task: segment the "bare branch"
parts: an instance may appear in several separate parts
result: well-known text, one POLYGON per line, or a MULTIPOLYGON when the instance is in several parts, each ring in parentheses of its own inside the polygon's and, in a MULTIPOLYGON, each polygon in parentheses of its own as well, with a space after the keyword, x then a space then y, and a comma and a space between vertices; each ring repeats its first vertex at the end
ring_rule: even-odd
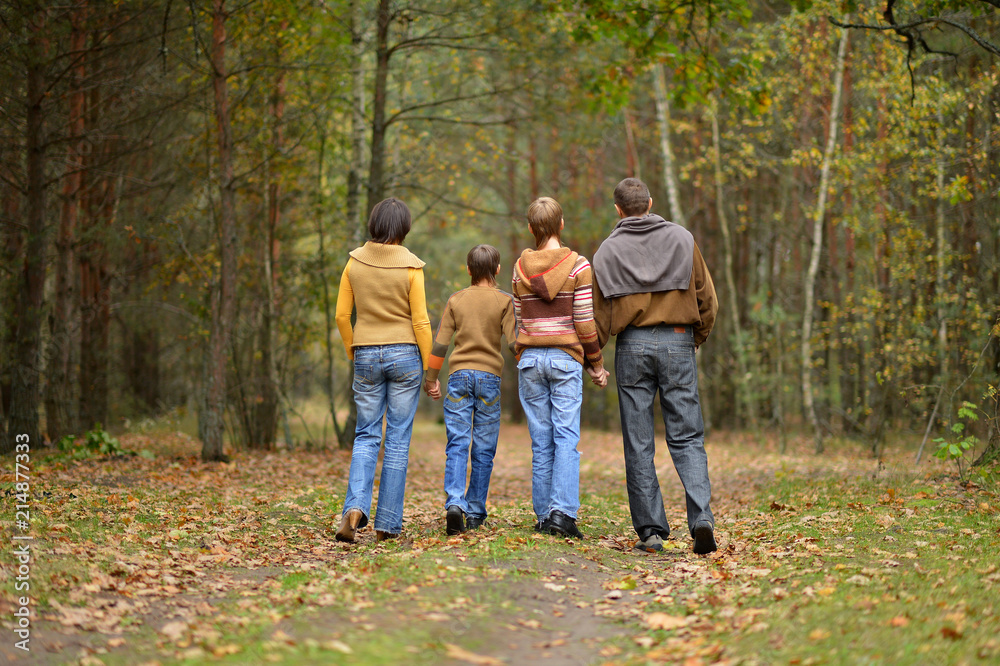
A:
MULTIPOLYGON (((994 55, 1000 56, 1000 47, 986 40, 970 27, 949 18, 939 17, 922 18, 903 24, 893 24, 889 25, 854 23, 848 23, 840 21, 832 17, 828 17, 829 22, 841 28, 850 29, 861 29, 868 30, 900 32, 927 25, 942 24, 948 25, 966 34, 981 47, 994 55)), ((995 1, 1000 4, 1000 0, 995 1)))

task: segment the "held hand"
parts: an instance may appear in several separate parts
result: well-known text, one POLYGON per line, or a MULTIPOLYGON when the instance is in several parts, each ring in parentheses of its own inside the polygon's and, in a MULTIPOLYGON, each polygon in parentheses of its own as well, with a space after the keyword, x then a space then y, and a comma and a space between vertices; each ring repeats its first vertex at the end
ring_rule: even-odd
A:
POLYGON ((608 378, 610 373, 602 367, 599 370, 589 366, 585 369, 590 376, 594 384, 601 388, 606 387, 608 378))
POLYGON ((438 379, 433 382, 428 381, 430 380, 425 380, 424 389, 428 396, 435 400, 439 400, 441 396, 440 389, 440 383, 438 379))

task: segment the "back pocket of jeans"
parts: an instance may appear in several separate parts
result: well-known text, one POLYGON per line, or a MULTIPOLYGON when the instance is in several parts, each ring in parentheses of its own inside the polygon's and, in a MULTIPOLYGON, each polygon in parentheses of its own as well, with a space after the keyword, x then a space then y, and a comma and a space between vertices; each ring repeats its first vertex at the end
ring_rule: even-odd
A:
POLYGON ((354 367, 354 375, 353 390, 358 391, 365 392, 373 390, 375 386, 374 378, 375 372, 374 364, 365 360, 364 362, 355 362, 354 367))
POLYGON ((697 383, 697 371, 694 351, 692 346, 691 348, 668 349, 668 356, 667 379, 672 385, 679 386, 689 386, 697 383))

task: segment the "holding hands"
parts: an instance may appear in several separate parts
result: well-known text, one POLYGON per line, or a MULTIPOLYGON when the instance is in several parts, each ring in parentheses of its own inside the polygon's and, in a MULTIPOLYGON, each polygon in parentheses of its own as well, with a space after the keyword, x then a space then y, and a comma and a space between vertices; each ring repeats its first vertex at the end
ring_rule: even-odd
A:
POLYGON ((437 378, 432 382, 429 380, 425 380, 424 385, 424 390, 426 394, 434 400, 439 400, 441 396, 440 382, 437 378))
POLYGON ((596 369, 590 366, 586 366, 586 371, 590 376, 594 384, 601 388, 606 388, 610 373, 603 367, 596 369))

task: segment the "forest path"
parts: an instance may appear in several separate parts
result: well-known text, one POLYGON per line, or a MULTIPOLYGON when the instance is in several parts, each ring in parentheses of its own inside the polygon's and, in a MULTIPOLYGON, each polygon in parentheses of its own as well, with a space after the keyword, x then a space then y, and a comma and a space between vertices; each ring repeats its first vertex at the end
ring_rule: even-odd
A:
MULTIPOLYGON (((244 452, 227 464, 201 464, 194 441, 178 433, 123 436, 123 447, 155 455, 78 460, 52 458, 37 465, 32 532, 36 538, 31 577, 34 609, 30 655, 5 642, 0 650, 9 661, 44 664, 265 663, 565 664, 626 663, 637 658, 680 663, 726 661, 734 631, 765 631, 761 605, 786 599, 789 576, 821 576, 827 546, 841 548, 847 527, 828 510, 818 519, 833 544, 774 525, 785 517, 799 525, 799 512, 816 502, 812 482, 844 484, 885 473, 857 452, 814 457, 798 442, 798 452, 779 456, 770 446, 741 435, 712 433, 708 444, 719 552, 697 557, 684 528, 683 492, 664 447, 657 461, 672 533, 661 553, 636 552, 625 492, 620 433, 585 431, 581 442, 582 542, 534 533, 530 498, 530 444, 525 426, 503 425, 490 494, 490 516, 484 528, 453 537, 444 535, 443 476, 444 429, 438 422, 417 422, 412 443, 403 535, 379 545, 367 526, 353 545, 335 541, 350 455, 343 451, 244 452), (766 493, 783 476, 802 483, 801 497, 766 493), (791 564, 795 573, 769 580, 782 561, 791 564)), ((6 584, 0 606, 8 626, 15 604, 12 585, 6 584)))

